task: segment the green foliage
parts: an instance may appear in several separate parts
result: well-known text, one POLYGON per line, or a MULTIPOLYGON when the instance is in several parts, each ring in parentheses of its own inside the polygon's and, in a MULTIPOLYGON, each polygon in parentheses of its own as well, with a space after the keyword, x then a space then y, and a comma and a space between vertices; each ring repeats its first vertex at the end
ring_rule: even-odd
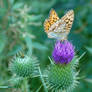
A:
MULTIPOLYGON (((92 81, 91 83, 92 77, 92 20, 92 1, 90 0, 42 0, 0 0, 0 92, 26 92, 43 92, 45 91, 43 85, 45 85, 44 81, 40 82, 43 80, 43 75, 37 75, 41 77, 41 81, 39 78, 33 78, 25 79, 25 77, 24 77, 22 85, 18 86, 22 89, 16 89, 15 91, 15 88, 8 89, 7 80, 11 80, 12 79, 12 75, 8 68, 9 63, 10 65, 11 60, 16 54, 22 50, 30 56, 33 55, 38 58, 42 73, 43 74, 44 70, 50 62, 49 61, 48 56, 51 56, 52 50, 55 42, 54 39, 48 39, 45 32, 44 31, 43 24, 44 20, 48 17, 49 12, 51 8, 54 8, 60 17, 62 17, 68 10, 73 9, 75 14, 74 24, 73 24, 72 28, 68 37, 69 40, 74 44, 76 52, 76 55, 81 56, 85 51, 86 53, 83 58, 80 59, 79 66, 76 68, 80 70, 80 84, 75 88, 74 92, 91 92, 92 90, 92 81)), ((10 87, 11 86, 15 85, 12 83, 10 83, 10 87)), ((14 76, 15 80, 17 77, 21 78, 18 76, 14 76)), ((74 61, 78 62, 76 61, 74 57, 74 61)), ((15 82, 15 84, 20 81, 15 82)))

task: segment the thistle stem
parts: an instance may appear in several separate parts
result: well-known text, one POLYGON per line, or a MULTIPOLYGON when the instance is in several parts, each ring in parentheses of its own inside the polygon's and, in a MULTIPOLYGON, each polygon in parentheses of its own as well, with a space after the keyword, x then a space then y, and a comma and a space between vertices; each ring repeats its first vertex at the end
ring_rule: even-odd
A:
POLYGON ((39 70, 39 72, 42 83, 44 87, 45 92, 48 92, 47 88, 45 83, 41 72, 40 67, 38 68, 39 70))
POLYGON ((22 92, 28 92, 29 88, 28 87, 28 83, 27 79, 24 79, 24 81, 22 87, 22 92))

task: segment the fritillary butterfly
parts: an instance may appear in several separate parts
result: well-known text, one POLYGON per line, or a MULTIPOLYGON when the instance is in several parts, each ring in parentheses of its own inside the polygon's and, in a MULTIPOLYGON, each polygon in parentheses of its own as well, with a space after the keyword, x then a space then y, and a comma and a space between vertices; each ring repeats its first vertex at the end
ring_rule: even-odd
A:
POLYGON ((61 18, 60 19, 54 9, 51 9, 50 13, 49 18, 45 20, 44 25, 45 32, 46 32, 49 38, 55 38, 62 41, 67 39, 67 35, 68 35, 72 26, 74 18, 74 11, 72 10, 69 11, 61 18))

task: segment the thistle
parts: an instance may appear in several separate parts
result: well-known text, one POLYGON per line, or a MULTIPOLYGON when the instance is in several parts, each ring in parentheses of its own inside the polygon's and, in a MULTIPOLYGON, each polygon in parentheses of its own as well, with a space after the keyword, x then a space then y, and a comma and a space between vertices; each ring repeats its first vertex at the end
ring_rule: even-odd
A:
POLYGON ((9 68, 11 72, 17 76, 22 77, 27 77, 32 76, 30 77, 36 76, 37 70, 39 63, 38 65, 38 61, 35 57, 24 55, 26 56, 20 57, 22 56, 15 56, 11 63, 10 62, 9 68))
POLYGON ((77 61, 78 59, 79 58, 75 58, 74 46, 69 41, 65 41, 63 42, 57 41, 55 45, 54 49, 52 53, 53 60, 50 61, 54 63, 50 65, 49 66, 46 70, 46 74, 45 75, 47 76, 45 80, 46 82, 46 84, 49 90, 57 92, 61 92, 63 91, 67 92, 71 92, 76 86, 79 82, 77 81, 78 77, 78 72, 76 72, 76 64, 79 62, 77 61), (75 63, 76 61, 78 62, 76 63, 75 63))
POLYGON ((65 64, 63 63, 67 64, 73 59, 74 55, 74 47, 69 41, 65 41, 63 42, 57 41, 55 45, 55 47, 52 54, 54 60, 57 65, 58 63, 65 64))

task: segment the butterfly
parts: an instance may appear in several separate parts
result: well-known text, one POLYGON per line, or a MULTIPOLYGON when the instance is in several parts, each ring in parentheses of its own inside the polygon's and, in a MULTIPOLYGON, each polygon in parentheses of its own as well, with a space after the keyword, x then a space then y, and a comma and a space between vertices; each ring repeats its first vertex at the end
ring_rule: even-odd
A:
POLYGON ((70 10, 62 17, 60 19, 54 9, 51 9, 49 16, 49 18, 45 20, 44 25, 45 32, 47 33, 49 39, 50 38, 55 38, 61 41, 62 41, 66 40, 72 26, 74 19, 74 11, 72 10, 70 10))

